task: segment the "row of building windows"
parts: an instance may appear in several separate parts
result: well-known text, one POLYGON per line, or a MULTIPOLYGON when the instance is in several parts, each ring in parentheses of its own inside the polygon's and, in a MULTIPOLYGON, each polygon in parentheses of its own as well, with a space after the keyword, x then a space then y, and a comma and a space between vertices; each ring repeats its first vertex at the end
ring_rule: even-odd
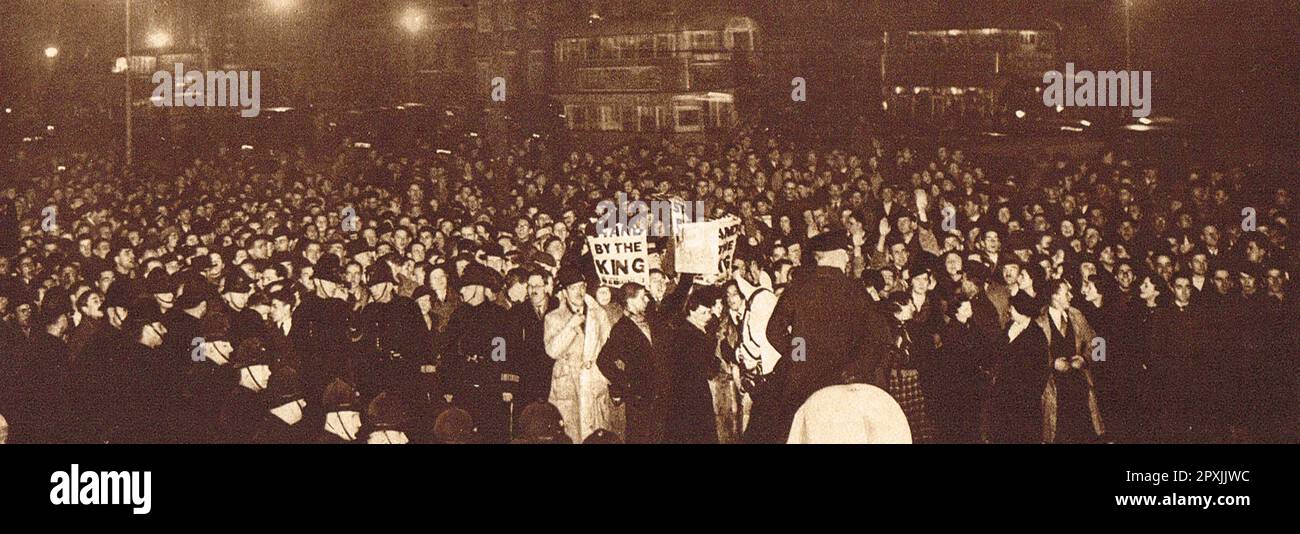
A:
MULTIPOLYGON (((480 33, 487 33, 495 31, 515 31, 520 26, 517 14, 520 4, 515 0, 498 0, 494 1, 481 0, 476 4, 475 25, 480 33)), ((522 26, 527 29, 532 30, 539 28, 542 15, 542 2, 529 2, 524 5, 522 16, 522 26)))
POLYGON ((569 104, 564 106, 566 121, 570 130, 579 131, 662 132, 698 132, 706 129, 729 128, 735 125, 736 119, 734 105, 730 102, 700 101, 680 104, 653 106, 615 104, 599 105, 569 104))
POLYGON ((587 38, 570 38, 558 40, 555 45, 555 57, 558 62, 599 60, 665 58, 674 56, 678 52, 730 50, 752 50, 754 46, 752 29, 735 31, 698 31, 587 38))
POLYGON ((1034 31, 989 30, 954 30, 949 32, 942 31, 930 32, 911 32, 890 36, 888 43, 890 53, 923 52, 939 52, 950 53, 957 51, 998 50, 1009 51, 1021 48, 1050 48, 1054 46, 1053 34, 1034 31))

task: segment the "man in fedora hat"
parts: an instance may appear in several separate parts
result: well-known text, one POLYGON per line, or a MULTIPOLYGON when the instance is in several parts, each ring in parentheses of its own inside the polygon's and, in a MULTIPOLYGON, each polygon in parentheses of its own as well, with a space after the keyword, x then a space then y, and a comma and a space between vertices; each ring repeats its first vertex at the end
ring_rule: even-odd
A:
POLYGON ((599 428, 612 428, 616 418, 615 407, 609 393, 608 382, 595 364, 612 327, 609 317, 587 291, 587 283, 583 269, 573 263, 561 267, 557 277, 557 287, 561 289, 561 305, 546 315, 544 333, 547 354, 556 360, 553 373, 549 401, 559 409, 564 419, 566 431, 573 442, 580 442, 587 435, 599 428))
POLYGON ((263 334, 262 321, 258 314, 249 308, 248 304, 253 292, 252 281, 242 272, 238 270, 230 270, 224 278, 221 290, 222 304, 217 311, 229 319, 229 328, 230 342, 238 347, 244 340, 263 334))
MULTIPOLYGON (((335 256, 327 255, 315 264, 310 284, 293 314, 293 320, 301 335, 297 345, 303 356, 301 369, 304 391, 309 399, 319 398, 334 377, 349 376, 351 352, 348 348, 348 327, 351 308, 348 303, 347 289, 335 256)), ((307 407, 308 417, 319 416, 322 405, 309 402, 307 407)))
POLYGON ((180 415, 175 400, 181 391, 185 361, 166 354, 161 350, 167 332, 162 323, 162 315, 151 298, 143 297, 131 304, 125 329, 130 343, 118 363, 124 376, 120 400, 115 406, 117 416, 112 427, 110 443, 172 443, 178 436, 180 415))

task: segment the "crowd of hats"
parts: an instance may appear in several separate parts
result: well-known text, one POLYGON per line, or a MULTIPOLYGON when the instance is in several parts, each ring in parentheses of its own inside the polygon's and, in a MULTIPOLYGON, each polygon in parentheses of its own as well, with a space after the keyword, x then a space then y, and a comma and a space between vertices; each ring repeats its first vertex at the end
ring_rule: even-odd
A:
MULTIPOLYGON (((339 150, 253 152, 226 150, 144 167, 123 179, 114 156, 105 154, 21 154, 0 190, 14 196, 20 231, 13 243, 0 243, 0 293, 8 314, 25 305, 44 324, 74 311, 72 303, 116 267, 113 261, 126 251, 140 258, 130 277, 121 275, 103 291, 104 308, 123 308, 132 328, 158 321, 161 313, 151 296, 171 296, 182 310, 217 301, 219 294, 249 294, 250 303, 294 300, 307 247, 320 246, 326 259, 312 265, 313 278, 344 285, 353 262, 364 266, 363 285, 410 283, 394 271, 414 254, 393 244, 395 233, 404 232, 425 249, 423 267, 445 269, 455 286, 501 289, 509 267, 532 266, 554 272, 557 289, 593 280, 591 261, 580 256, 587 219, 597 213, 596 204, 626 190, 638 197, 661 194, 703 201, 710 215, 738 214, 746 232, 735 255, 772 271, 800 246, 803 266, 813 263, 809 255, 856 248, 848 237, 851 223, 866 228, 862 255, 873 254, 884 197, 892 193, 896 206, 886 219, 893 229, 925 212, 942 249, 914 255, 907 264, 911 273, 941 274, 947 241, 954 238, 963 258, 978 253, 982 234, 993 229, 1003 238, 1003 258, 1023 264, 1038 281, 1050 275, 1032 266, 1059 253, 1074 271, 1082 261, 1099 263, 1106 247, 1143 274, 1153 271, 1156 257, 1167 254, 1183 272, 1189 256, 1209 251, 1199 232, 1212 225, 1224 234, 1210 265, 1262 280, 1271 267, 1293 273, 1297 261, 1288 223, 1295 214, 1289 191, 1251 169, 1198 161, 1167 165, 1107 156, 1078 161, 1047 159, 1009 167, 931 146, 922 152, 876 139, 846 139, 841 146, 816 146, 769 131, 743 129, 721 146, 667 142, 602 150, 583 146, 568 155, 530 141, 501 143, 507 157, 491 158, 482 138, 461 142, 452 155, 407 155, 339 150), (46 233, 39 224, 42 206, 58 206, 59 230, 46 233), (957 208, 951 229, 937 224, 943 205, 957 208), (1243 229, 1242 207, 1258 212, 1258 229, 1243 229), (1064 221, 1086 224, 1068 236, 1053 224, 1064 221), (360 221, 355 231, 339 218, 345 207, 360 221), (266 269, 280 272, 277 284, 255 279, 266 269), (1059 238, 1047 250, 1036 249, 1044 235, 1059 238), (930 196, 925 210, 913 198, 919 189, 930 196), (258 241, 267 242, 268 254, 250 252, 258 241), (81 241, 88 240, 95 254, 81 255, 81 241), (1084 231, 1096 230, 1099 244, 1088 243, 1084 231), (514 232, 522 221, 529 225, 528 238, 514 232), (968 202, 977 207, 978 217, 965 212, 968 202), (558 243, 560 258, 548 251, 558 243)), ((232 365, 262 365, 274 357, 248 339, 234 349, 232 365)), ((373 424, 397 424, 400 412, 380 394, 366 408, 373 424)), ((297 375, 278 368, 271 381, 274 395, 292 395, 297 375)), ((978 262, 966 261, 963 275, 981 282, 998 277, 978 262)), ((230 326, 213 319, 202 326, 209 340, 222 339, 230 326)), ((867 286, 883 284, 882 266, 874 264, 860 274, 867 286)), ((403 290, 416 297, 433 293, 422 278, 403 290)), ((466 425, 458 415, 448 415, 444 425, 451 436, 466 425)), ((1115 292, 1114 277, 1099 276, 1098 289, 1115 292)), ((703 304, 718 295, 699 291, 692 298, 703 304)), ((886 247, 904 239, 897 230, 886 237, 886 247)), ((1039 303, 1011 301, 1018 311, 1039 303)))

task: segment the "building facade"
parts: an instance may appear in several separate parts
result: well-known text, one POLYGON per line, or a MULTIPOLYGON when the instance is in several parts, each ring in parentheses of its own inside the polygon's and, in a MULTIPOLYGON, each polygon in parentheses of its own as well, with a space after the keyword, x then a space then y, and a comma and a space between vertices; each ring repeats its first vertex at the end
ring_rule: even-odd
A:
POLYGON ((647 133, 700 134, 730 130, 737 125, 736 96, 742 74, 755 68, 755 48, 760 29, 750 17, 714 14, 689 16, 674 15, 609 21, 593 19, 559 30, 553 43, 553 96, 563 107, 565 124, 570 131, 634 135, 647 133))
POLYGON ((915 123, 950 123, 977 122, 1004 113, 1034 93, 1035 87, 1040 86, 1043 71, 1056 68, 1058 33, 1051 28, 1002 28, 938 29, 892 31, 884 32, 881 65, 882 107, 888 116, 915 123))
POLYGON ((560 0, 478 0, 474 5, 474 24, 475 32, 472 56, 476 93, 481 99, 487 100, 492 90, 494 79, 504 80, 507 99, 516 100, 521 104, 532 102, 549 94, 551 56, 553 29, 556 25, 579 19, 582 8, 580 2, 560 0))

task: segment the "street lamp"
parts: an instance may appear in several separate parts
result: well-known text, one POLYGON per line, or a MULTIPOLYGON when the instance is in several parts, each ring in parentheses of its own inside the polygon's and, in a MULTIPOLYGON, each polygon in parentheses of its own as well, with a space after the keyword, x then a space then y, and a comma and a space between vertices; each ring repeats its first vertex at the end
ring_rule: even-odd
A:
POLYGON ((403 13, 400 20, 400 25, 409 32, 413 34, 419 32, 424 28, 425 20, 425 14, 417 8, 409 7, 403 13))
POLYGON ((406 74, 406 83, 408 96, 413 98, 416 91, 417 82, 416 77, 416 39, 425 27, 426 17, 424 11, 412 6, 406 8, 402 13, 399 19, 399 25, 411 35, 412 39, 408 42, 407 51, 408 72, 406 74))
POLYGON ((149 33, 146 37, 146 43, 152 48, 164 48, 170 46, 172 43, 172 38, 170 34, 164 31, 156 30, 149 33))
POLYGON ((284 12, 289 11, 297 7, 298 1, 296 0, 266 0, 266 5, 271 11, 278 12, 284 12))
POLYGON ((50 46, 44 49, 44 53, 45 57, 49 59, 53 59, 57 57, 60 51, 56 46, 50 46))

